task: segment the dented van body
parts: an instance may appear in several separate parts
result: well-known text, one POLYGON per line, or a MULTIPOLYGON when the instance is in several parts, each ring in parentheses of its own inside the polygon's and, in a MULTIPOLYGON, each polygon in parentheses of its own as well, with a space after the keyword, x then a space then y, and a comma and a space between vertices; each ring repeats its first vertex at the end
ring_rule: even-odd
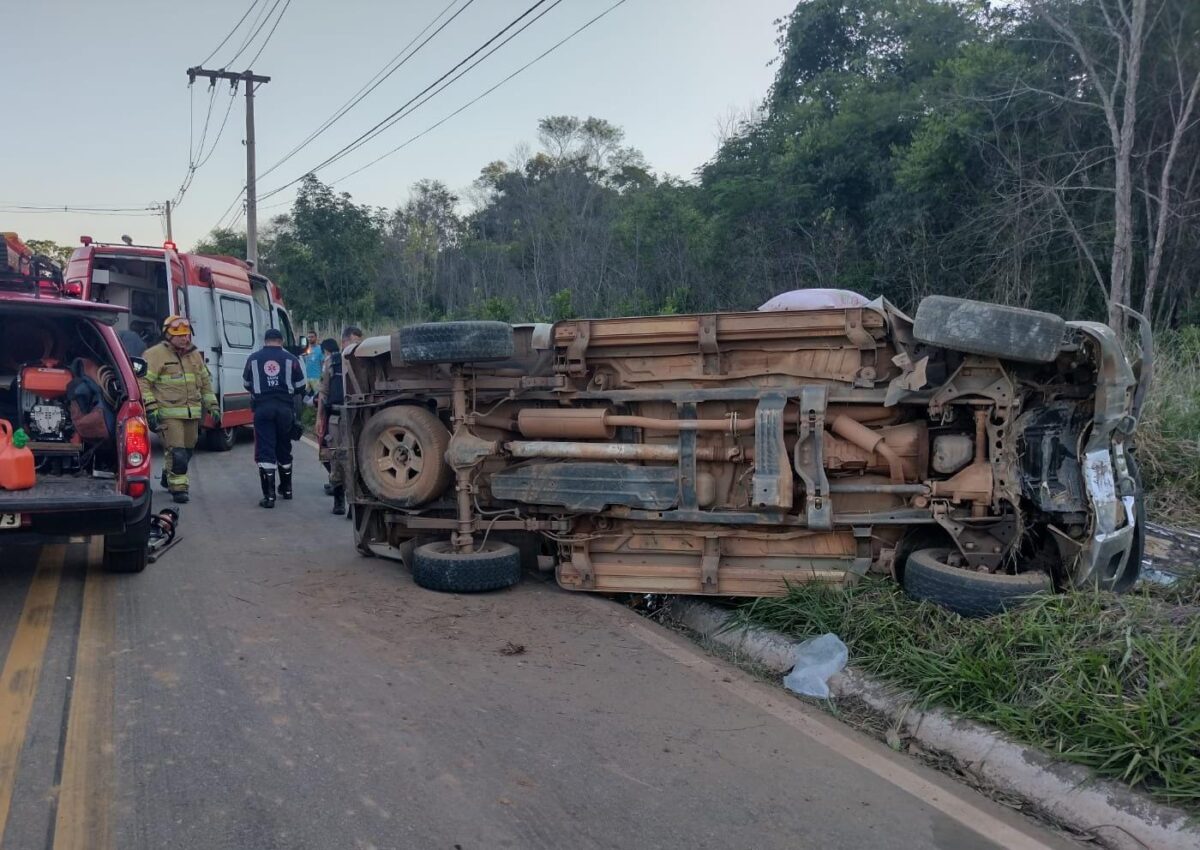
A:
POLYGON ((773 596, 800 582, 847 583, 869 573, 891 574, 919 596, 982 614, 1038 589, 1092 585, 1121 590, 1137 579, 1141 548, 1141 490, 1131 444, 1143 389, 1115 334, 1107 326, 991 304, 935 297, 923 301, 914 320, 883 299, 853 308, 560 321, 553 325, 454 322, 415 326, 364 342, 346 356, 345 460, 360 551, 402 557, 432 540, 441 563, 485 550, 484 538, 516 540, 553 569, 562 588, 585 591, 773 596))

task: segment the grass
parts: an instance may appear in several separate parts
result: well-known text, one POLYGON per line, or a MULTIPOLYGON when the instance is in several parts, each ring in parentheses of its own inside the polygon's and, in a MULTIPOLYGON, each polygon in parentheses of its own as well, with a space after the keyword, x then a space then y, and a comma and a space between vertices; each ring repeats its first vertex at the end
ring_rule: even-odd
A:
POLYGON ((1161 334, 1156 338, 1155 377, 1136 437, 1138 456, 1147 493, 1147 507, 1151 516, 1166 521, 1198 526, 1200 514, 1200 328, 1190 327, 1182 331, 1161 334))
POLYGON ((852 665, 914 693, 924 705, 937 704, 1007 732, 1011 736, 1152 794, 1157 798, 1200 814, 1200 578, 1165 589, 1120 597, 1099 592, 1041 596, 1022 609, 986 619, 966 619, 927 603, 914 603, 891 581, 865 581, 841 591, 812 585, 794 587, 787 597, 757 599, 736 609, 740 623, 767 627, 800 638, 833 631, 848 644, 852 665))

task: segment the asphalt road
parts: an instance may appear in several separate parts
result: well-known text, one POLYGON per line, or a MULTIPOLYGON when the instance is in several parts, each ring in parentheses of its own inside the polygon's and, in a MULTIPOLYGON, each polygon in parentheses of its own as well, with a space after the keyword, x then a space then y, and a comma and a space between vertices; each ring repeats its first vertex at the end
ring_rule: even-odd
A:
POLYGON ((0 545, 0 822, 5 850, 52 848, 238 848, 437 848, 471 850, 490 848, 1060 848, 1074 845, 905 756, 898 755, 777 689, 760 683, 613 602, 562 591, 532 575, 513 590, 477 597, 443 596, 416 588, 401 565, 355 554, 348 522, 330 515, 313 449, 298 444, 297 500, 261 511, 249 444, 227 455, 197 454, 191 504, 182 508, 181 543, 140 576, 109 576, 97 570, 98 547, 85 541, 36 549, 0 545))

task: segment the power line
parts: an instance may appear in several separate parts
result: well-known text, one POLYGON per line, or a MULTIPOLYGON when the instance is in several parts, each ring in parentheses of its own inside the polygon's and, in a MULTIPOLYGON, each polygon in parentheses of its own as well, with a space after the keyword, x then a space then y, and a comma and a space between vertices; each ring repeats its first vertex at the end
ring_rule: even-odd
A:
MULTIPOLYGON (((237 89, 237 80, 231 82, 230 98, 216 136, 206 155, 204 146, 215 97, 215 78, 210 87, 212 92, 201 138, 198 152, 192 148, 192 136, 189 143, 189 168, 171 204, 176 208, 179 207, 191 186, 196 172, 206 164, 215 152, 222 136, 230 116, 237 89)), ((267 35, 250 63, 251 66, 262 55, 291 4, 292 0, 286 0, 267 35)), ((231 62, 237 59, 270 18, 271 14, 281 1, 277 0, 262 23, 247 40, 231 62)), ((242 17, 243 22, 253 7, 253 4, 242 17)), ((246 85, 253 85, 253 81, 248 80, 246 85)), ((210 58, 220 49, 219 45, 210 58)), ((191 90, 194 83, 188 85, 191 90)))
POLYGON ((248 64, 249 67, 253 67, 271 40, 278 26, 288 9, 292 0, 286 0, 282 10, 275 21, 258 51, 248 64))
POLYGON ((243 198, 245 193, 244 187, 237 195, 217 220, 212 229, 221 229, 225 220, 243 198))
POLYGON ((349 154, 383 131, 396 116, 492 44, 548 0, 538 0, 534 4, 477 48, 440 77, 389 115, 341 149, 295 179, 261 196, 264 199, 303 180, 308 174, 312 174, 349 154))
POLYGON ((232 66, 245 51, 262 30, 270 19, 282 0, 276 0, 261 21, 242 45, 234 56, 229 61, 224 64, 225 69, 232 66))
POLYGON ((471 5, 476 0, 469 0, 434 32, 408 55, 403 54, 460 0, 452 0, 438 14, 391 59, 352 97, 319 127, 283 157, 259 175, 260 179, 275 170, 316 139, 406 63, 471 5))
POLYGON ((207 154, 195 164, 195 170, 198 170, 207 163, 215 151, 216 147, 222 136, 229 118, 233 105, 236 100, 236 83, 231 86, 228 104, 217 135, 207 154))
MULTIPOLYGON (((360 167, 332 181, 329 185, 334 185, 359 173, 408 146, 446 123, 553 53, 570 41, 627 2, 626 0, 617 1, 570 33, 565 36, 546 50, 449 114, 399 145, 360 167)), ((241 198, 243 193, 238 195, 218 220, 217 228, 241 198)), ((230 228, 241 218, 240 212, 230 222, 230 228)), ((264 198, 283 190, 286 185, 263 196, 264 198)))
POLYGON ((259 4, 260 0, 254 0, 246 11, 231 30, 205 59, 198 63, 199 67, 205 65, 221 49, 238 30, 254 8, 259 4))
POLYGON ((0 206, 0 213, 11 214, 84 214, 92 216, 136 217, 159 216, 159 208, 148 208, 135 212, 129 212, 87 209, 80 209, 67 206, 63 207, 31 209, 27 208, 16 208, 0 206))
MULTIPOLYGON (((212 113, 215 102, 215 85, 210 87, 210 97, 200 140, 196 147, 202 152, 206 141, 212 113)), ((190 162, 189 167, 195 163, 190 162)))
POLYGON ((29 212, 101 212, 117 213, 155 211, 161 207, 156 204, 134 207, 115 207, 92 205, 69 205, 24 204, 10 203, 8 204, 0 204, 0 207, 10 210, 29 212))
MULTIPOLYGON (((389 127, 411 114, 468 73, 500 49, 564 0, 556 0, 556 2, 492 49, 428 95, 391 121, 389 127)), ((350 173, 332 181, 331 185, 357 173, 414 141, 479 100, 557 48, 608 12, 606 11, 509 76, 441 121, 397 147, 350 173)), ((608 11, 617 7, 613 6, 608 11)))

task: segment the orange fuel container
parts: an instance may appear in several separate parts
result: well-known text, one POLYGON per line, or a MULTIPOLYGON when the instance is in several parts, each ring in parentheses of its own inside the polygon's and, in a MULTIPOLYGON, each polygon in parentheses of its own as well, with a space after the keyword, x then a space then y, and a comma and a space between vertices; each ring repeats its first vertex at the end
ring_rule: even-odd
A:
POLYGON ((22 391, 31 393, 44 398, 60 398, 66 395, 68 387, 74 376, 69 369, 43 365, 38 366, 27 366, 21 372, 19 385, 22 391))
POLYGON ((14 437, 12 427, 8 421, 0 419, 0 489, 13 490, 31 489, 36 483, 35 465, 33 453, 21 443, 20 447, 14 444, 14 437))

